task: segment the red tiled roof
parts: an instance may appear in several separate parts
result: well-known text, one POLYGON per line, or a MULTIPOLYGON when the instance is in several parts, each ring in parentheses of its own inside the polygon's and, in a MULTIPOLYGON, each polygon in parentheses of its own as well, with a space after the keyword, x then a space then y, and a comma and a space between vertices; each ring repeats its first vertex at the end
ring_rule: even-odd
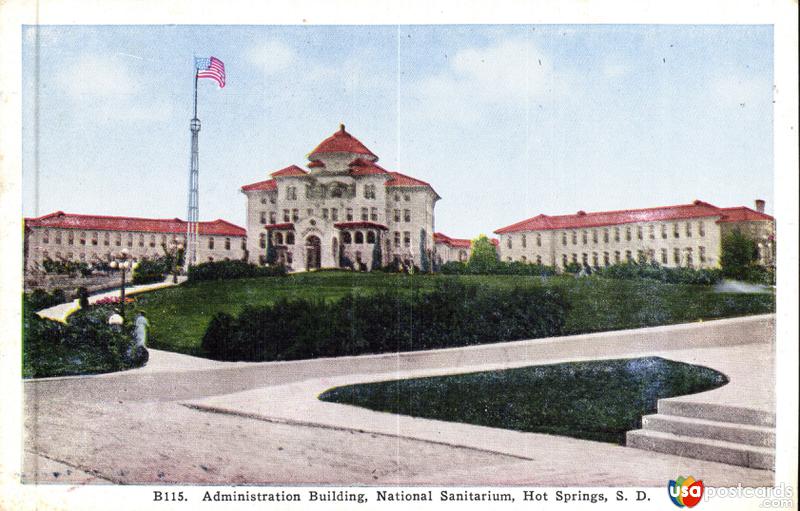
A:
POLYGON ((307 175, 307 172, 301 168, 295 165, 291 165, 287 167, 274 172, 270 174, 273 177, 300 176, 307 175))
POLYGON ((355 176, 388 174, 390 172, 373 162, 362 158, 357 158, 351 162, 348 166, 351 169, 350 174, 355 176))
POLYGON ((277 188, 277 183, 273 178, 268 180, 262 181, 242 186, 241 191, 259 191, 263 190, 267 191, 276 190, 277 188))
POLYGON ((306 166, 309 168, 324 168, 325 166, 323 162, 319 160, 313 160, 306 166))
POLYGON ((375 222, 365 221, 357 221, 353 222, 346 222, 333 224, 335 228, 342 229, 348 229, 367 228, 384 230, 388 230, 387 226, 375 222))
POLYGON ((739 222, 746 221, 774 221, 774 217, 767 214, 758 212, 746 207, 742 206, 740 207, 720 208, 724 215, 718 222, 721 223, 739 222))
POLYGON ((279 224, 268 224, 263 227, 267 230, 294 230, 294 224, 292 223, 281 223, 279 224))
POLYGON ((378 161, 378 157, 369 150, 357 139, 345 131, 345 127, 342 123, 339 130, 319 144, 309 155, 309 160, 315 160, 319 154, 334 153, 352 153, 364 155, 374 161, 378 161))
MULTIPOLYGON (((177 218, 171 219, 156 219, 93 215, 68 214, 61 211, 39 217, 25 219, 26 226, 35 227, 48 227, 66 229, 101 230, 106 231, 130 231, 156 233, 170 233, 177 234, 186 233, 187 222, 177 218)), ((221 219, 198 223, 198 233, 205 235, 246 236, 246 229, 221 219)))
POLYGON ((588 213, 581 211, 576 214, 552 216, 541 214, 531 218, 494 231, 498 234, 532 230, 544 230, 569 229, 606 226, 619 224, 709 217, 723 217, 725 213, 723 209, 702 201, 696 200, 691 204, 638 209, 588 213))
POLYGON ((467 239, 459 239, 451 238, 441 233, 434 233, 434 243, 442 243, 452 247, 463 248, 471 248, 471 240, 467 239))

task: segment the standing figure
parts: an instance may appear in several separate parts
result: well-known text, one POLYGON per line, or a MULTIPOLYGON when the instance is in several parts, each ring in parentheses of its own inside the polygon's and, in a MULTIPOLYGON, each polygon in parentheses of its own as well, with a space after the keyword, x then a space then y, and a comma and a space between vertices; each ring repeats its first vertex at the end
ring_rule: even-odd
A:
POLYGON ((136 347, 146 347, 146 343, 147 333, 149 329, 149 323, 143 311, 139 311, 134 323, 135 329, 136 347))

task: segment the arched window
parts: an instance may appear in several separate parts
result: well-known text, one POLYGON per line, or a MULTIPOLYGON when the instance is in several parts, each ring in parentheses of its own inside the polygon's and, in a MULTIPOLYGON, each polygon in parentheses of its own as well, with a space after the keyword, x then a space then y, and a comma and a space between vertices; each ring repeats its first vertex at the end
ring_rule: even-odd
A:
POLYGON ((259 237, 259 247, 263 249, 264 248, 266 248, 266 235, 263 233, 261 233, 259 237))
POLYGON ((342 235, 342 240, 343 244, 351 244, 352 242, 352 237, 350 232, 343 232, 342 235))
POLYGON ((210 249, 214 249, 214 239, 213 237, 209 237, 208 242, 208 248, 210 249))
POLYGON ((370 230, 371 231, 367 231, 367 243, 372 244, 374 244, 376 241, 376 237, 375 232, 370 230))
POLYGON ((286 244, 289 245, 293 245, 295 242, 295 236, 293 232, 288 232, 286 236, 286 244))
POLYGON ((283 234, 279 232, 276 232, 274 235, 276 245, 282 245, 283 243, 283 234))
POLYGON ((364 240, 363 233, 360 231, 356 231, 355 236, 355 243, 358 244, 363 244, 364 240))

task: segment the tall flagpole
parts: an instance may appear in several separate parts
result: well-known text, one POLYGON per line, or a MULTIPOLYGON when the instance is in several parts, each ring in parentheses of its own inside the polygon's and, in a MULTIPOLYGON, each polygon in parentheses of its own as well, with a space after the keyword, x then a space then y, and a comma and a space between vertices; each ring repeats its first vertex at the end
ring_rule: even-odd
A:
POLYGON ((188 270, 189 266, 196 264, 197 260, 197 244, 199 213, 199 161, 198 136, 201 126, 200 120, 197 117, 197 96, 198 74, 197 64, 195 62, 194 91, 194 102, 193 117, 190 122, 191 140, 191 160, 190 165, 186 244, 185 265, 188 270))

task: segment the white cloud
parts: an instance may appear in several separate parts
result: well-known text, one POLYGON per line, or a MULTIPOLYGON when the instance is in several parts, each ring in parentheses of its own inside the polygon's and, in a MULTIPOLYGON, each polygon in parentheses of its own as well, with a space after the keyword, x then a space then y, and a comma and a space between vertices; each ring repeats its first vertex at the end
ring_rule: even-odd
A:
POLYGON ((266 75, 273 75, 289 68, 296 60, 296 53, 294 49, 279 41, 271 40, 262 43, 249 49, 245 54, 246 60, 259 69, 266 75))

